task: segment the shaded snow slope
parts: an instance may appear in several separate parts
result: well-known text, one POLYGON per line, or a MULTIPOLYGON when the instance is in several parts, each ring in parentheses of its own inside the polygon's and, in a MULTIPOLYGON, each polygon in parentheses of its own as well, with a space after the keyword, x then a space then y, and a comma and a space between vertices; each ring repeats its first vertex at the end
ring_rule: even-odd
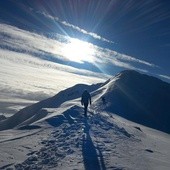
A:
POLYGON ((113 78, 107 81, 103 87, 98 89, 99 90, 93 94, 99 93, 98 99, 96 100, 96 104, 99 108, 101 104, 101 97, 104 96, 106 100, 106 105, 104 108, 106 110, 119 115, 128 119, 150 127, 166 132, 170 133, 170 84, 162 81, 154 77, 138 73, 137 71, 124 71, 119 74, 113 78))

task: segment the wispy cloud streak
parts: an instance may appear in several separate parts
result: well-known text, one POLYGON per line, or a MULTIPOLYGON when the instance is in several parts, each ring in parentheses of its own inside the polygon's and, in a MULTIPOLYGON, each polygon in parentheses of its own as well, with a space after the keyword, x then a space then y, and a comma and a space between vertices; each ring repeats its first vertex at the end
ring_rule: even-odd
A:
POLYGON ((170 76, 164 75, 159 75, 159 77, 163 78, 169 81, 170 81, 170 76))
POLYGON ((54 17, 50 15, 43 12, 44 13, 40 13, 39 11, 39 13, 52 20, 58 22, 63 25, 71 28, 86 35, 93 37, 94 39, 101 40, 101 41, 114 44, 115 42, 112 41, 102 37, 99 35, 95 33, 91 32, 89 32, 79 27, 69 23, 65 21, 60 20, 58 17, 54 17))
POLYGON ((97 49, 96 58, 96 62, 99 63, 111 64, 111 63, 117 66, 122 67, 128 69, 136 69, 136 70, 139 68, 135 68, 135 67, 131 65, 134 63, 135 63, 143 65, 150 67, 159 67, 154 64, 146 61, 135 58, 134 57, 123 54, 117 52, 106 48, 96 47, 97 49))
POLYGON ((155 64, 147 62, 148 61, 141 60, 127 55, 123 54, 119 54, 115 56, 117 57, 117 58, 121 60, 132 62, 134 62, 146 65, 152 67, 157 67, 155 64))
MULTIPOLYGON (((2 39, 1 44, 0 43, 1 48, 7 49, 18 52, 22 53, 26 53, 31 55, 35 55, 39 57, 39 58, 43 58, 43 56, 47 54, 53 57, 54 58, 64 61, 69 61, 69 59, 65 56, 64 55, 62 49, 68 42, 69 37, 63 35, 57 34, 55 35, 55 39, 48 38, 42 35, 40 35, 11 26, 3 24, 0 24, 0 38, 2 39)), ((112 65, 120 67, 127 69, 133 69, 140 70, 143 68, 136 67, 132 65, 136 63, 138 64, 150 67, 158 67, 152 63, 142 60, 123 54, 117 52, 106 48, 103 48, 93 44, 90 44, 92 47, 94 51, 94 61, 92 64, 96 63, 97 66, 108 65, 112 65)))

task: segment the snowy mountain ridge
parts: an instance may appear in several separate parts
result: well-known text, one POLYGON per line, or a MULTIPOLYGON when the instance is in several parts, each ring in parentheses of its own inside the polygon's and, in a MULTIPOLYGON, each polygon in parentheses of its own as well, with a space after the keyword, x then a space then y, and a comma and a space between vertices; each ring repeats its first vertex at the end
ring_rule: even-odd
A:
POLYGON ((104 84, 100 83, 95 85, 88 86, 88 85, 79 84, 67 89, 62 91, 56 95, 52 97, 27 107, 21 110, 11 117, 7 119, 0 122, 0 130, 10 129, 20 125, 21 124, 32 117, 37 117, 38 114, 40 116, 34 120, 43 118, 46 115, 43 108, 57 108, 63 103, 77 98, 78 101, 84 89, 86 89, 91 93, 93 102, 93 106, 99 108, 102 104, 101 97, 104 96, 107 104, 102 108, 109 112, 117 114, 125 118, 138 123, 166 132, 170 133, 170 109, 169 105, 170 101, 170 85, 156 78, 139 73, 131 70, 127 70, 120 73, 114 77, 108 80, 104 84))
MULTIPOLYGON (((170 101, 170 84, 162 81, 154 77, 139 73, 131 70, 127 70, 120 73, 113 78, 105 84, 103 88, 105 88, 104 93, 101 95, 105 97, 108 103, 104 109, 108 111, 119 115, 125 118, 143 125, 160 130, 165 132, 170 133, 170 109, 169 105, 170 101)), ((100 105, 97 99, 95 104, 100 105)))
MULTIPOLYGON (((141 121, 143 110, 138 107, 133 100, 138 101, 142 101, 142 98, 150 96, 147 92, 162 94, 162 98, 166 99, 163 104, 166 106, 165 102, 169 102, 169 94, 162 93, 162 90, 168 93, 169 85, 157 79, 132 71, 124 71, 102 84, 91 85, 91 86, 81 84, 62 91, 53 97, 39 102, 33 105, 27 107, 21 110, 11 117, 0 121, 0 169, 45 169, 83 169, 87 170, 96 169, 113 169, 117 170, 132 169, 169 169, 170 165, 169 161, 170 153, 170 148, 169 144, 170 138, 169 134, 142 126, 146 125, 156 129, 168 132, 168 126, 163 128, 158 124, 151 125, 150 123, 156 123, 147 114, 146 118, 150 118, 149 123, 141 121), (80 97, 85 88, 92 94, 92 104, 89 108, 87 120, 83 115, 83 109, 80 103, 80 97), (106 103, 102 103, 101 97, 105 97, 106 103), (165 87, 160 89, 157 87, 165 87), (131 102, 127 100, 133 99, 131 102), (139 112, 136 113, 136 108, 139 112)), ((168 108, 161 110, 162 105, 157 106, 162 113, 163 120, 158 116, 161 122, 168 121, 169 112, 168 108)), ((153 99, 151 96, 150 100, 146 98, 144 103, 149 102, 153 99)), ((148 109, 151 111, 152 107, 148 109)))
POLYGON ((70 100, 80 97, 80 96, 84 89, 91 91, 94 89, 95 89, 101 85, 99 84, 98 84, 90 86, 82 84, 79 84, 72 87, 62 91, 54 96, 52 97, 39 102, 27 107, 22 109, 18 112, 4 121, 0 122, 0 130, 10 129, 15 127, 18 126, 27 120, 37 115, 41 115, 41 117, 39 117, 39 119, 43 117, 44 114, 41 112, 45 112, 43 108, 56 108, 60 106, 63 103, 70 100))

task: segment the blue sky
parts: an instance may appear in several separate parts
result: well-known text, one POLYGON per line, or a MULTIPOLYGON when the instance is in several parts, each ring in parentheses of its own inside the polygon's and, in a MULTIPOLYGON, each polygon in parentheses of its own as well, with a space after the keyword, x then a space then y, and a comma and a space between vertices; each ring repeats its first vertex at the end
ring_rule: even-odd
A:
MULTIPOLYGON (((131 0, 127 1, 113 0, 70 0, 66 1, 60 0, 51 0, 47 1, 43 0, 1 0, 0 5, 1 39, 1 49, 5 49, 30 54, 37 58, 76 68, 104 74, 113 75, 122 70, 127 69, 133 69, 162 78, 166 81, 170 81, 170 70, 169 66, 170 62, 169 56, 170 52, 170 1, 155 0, 141 1, 131 0), (89 43, 95 51, 95 55, 93 60, 89 59, 80 59, 83 61, 72 60, 62 55, 62 54, 59 48, 68 42, 70 37, 85 41, 89 43), (32 34, 36 37, 39 35, 46 39, 46 43, 43 47, 40 38, 34 39, 37 43, 36 45, 33 39, 26 39, 29 37, 23 35, 32 34), (53 51, 50 42, 54 44, 52 41, 55 41, 56 51, 53 51), (23 48, 23 43, 27 44, 27 46, 23 48), (8 30, 8 32, 4 33, 4 30, 8 30)), ((84 52, 82 50, 82 57, 84 52)))

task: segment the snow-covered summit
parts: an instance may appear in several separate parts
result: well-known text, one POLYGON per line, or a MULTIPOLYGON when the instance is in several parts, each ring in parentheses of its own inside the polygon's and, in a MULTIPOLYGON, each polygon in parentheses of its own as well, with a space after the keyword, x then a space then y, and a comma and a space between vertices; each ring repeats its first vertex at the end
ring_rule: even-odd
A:
POLYGON ((125 70, 106 82, 100 91, 102 92, 102 94, 95 103, 101 103, 101 97, 104 96, 107 103, 104 109, 111 112, 122 116, 128 119, 147 126, 161 130, 170 133, 170 109, 169 105, 170 101, 170 84, 162 81, 154 77, 139 73, 135 71, 131 70, 125 70))

